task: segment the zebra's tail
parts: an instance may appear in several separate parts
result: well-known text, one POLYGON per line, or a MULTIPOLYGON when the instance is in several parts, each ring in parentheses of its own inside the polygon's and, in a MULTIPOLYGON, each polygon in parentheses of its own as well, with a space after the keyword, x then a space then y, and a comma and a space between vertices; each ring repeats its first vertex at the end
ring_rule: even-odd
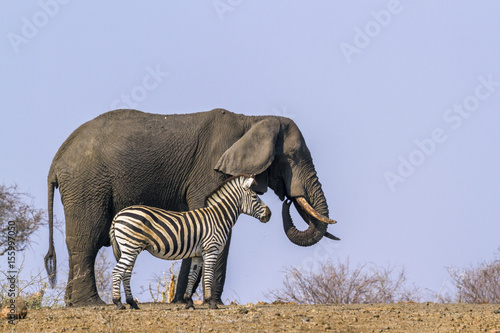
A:
POLYGON ((121 252, 119 248, 119 245, 116 240, 115 235, 115 220, 112 221, 114 222, 112 222, 109 234, 110 240, 113 250, 114 255, 117 262, 118 262, 121 256, 121 252))

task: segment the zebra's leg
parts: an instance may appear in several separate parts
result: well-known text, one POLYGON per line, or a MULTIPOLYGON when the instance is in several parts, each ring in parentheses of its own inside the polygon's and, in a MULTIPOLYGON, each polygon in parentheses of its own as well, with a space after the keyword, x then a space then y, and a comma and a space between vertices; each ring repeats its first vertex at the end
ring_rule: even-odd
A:
POLYGON ((215 249, 204 252, 203 253, 204 270, 203 273, 203 282, 205 293, 205 303, 208 303, 210 309, 218 309, 217 303, 217 299, 212 298, 212 289, 214 278, 214 272, 216 264, 217 259, 219 254, 219 251, 215 249))
POLYGON ((214 277, 212 285, 212 299, 219 305, 223 305, 222 299, 221 299, 224 287, 226 277, 227 263, 232 232, 232 229, 229 234, 225 245, 219 253, 217 260, 214 267, 214 277))
POLYGON ((135 261, 129 267, 126 271, 123 278, 123 282, 126 298, 126 303, 130 305, 130 309, 134 309, 138 310, 140 309, 137 304, 133 298, 130 285, 131 276, 135 261))
POLYGON ((188 278, 188 282, 184 296, 184 300, 186 301, 185 309, 194 308, 192 296, 195 291, 194 286, 195 288, 195 283, 198 277, 203 266, 203 257, 193 257, 191 261, 191 265, 189 274, 188 278))
POLYGON ((118 307, 116 308, 120 310, 125 308, 121 301, 120 288, 120 287, 123 276, 124 273, 122 268, 117 264, 115 267, 112 272, 112 283, 113 289, 112 293, 113 303, 118 307))
MULTIPOLYGON (((123 279, 124 287, 125 291, 127 292, 125 284, 124 277, 129 267, 131 272, 133 265, 137 256, 136 252, 128 253, 122 252, 121 256, 112 272, 113 280, 113 302, 119 310, 125 309, 125 306, 121 303, 120 287, 120 283, 123 279)), ((128 280, 128 287, 130 295, 130 283, 129 285, 130 280, 128 280)))

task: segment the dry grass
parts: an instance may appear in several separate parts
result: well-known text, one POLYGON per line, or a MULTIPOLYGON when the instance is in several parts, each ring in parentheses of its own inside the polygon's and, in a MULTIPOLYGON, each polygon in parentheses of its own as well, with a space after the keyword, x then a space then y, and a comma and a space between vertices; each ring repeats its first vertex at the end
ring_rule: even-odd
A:
MULTIPOLYGON (((28 273, 25 272, 24 265, 24 255, 20 264, 17 268, 16 282, 16 286, 15 290, 16 296, 21 298, 25 301, 28 308, 35 309, 43 307, 56 307, 64 305, 64 295, 66 283, 58 283, 54 289, 48 289, 48 279, 44 270, 40 268, 35 269, 28 273)), ((0 284, 0 304, 4 304, 10 299, 9 294, 10 290, 10 282, 6 279, 2 278, 0 284)), ((6 273, 2 271, 1 274, 7 277, 6 273)))
MULTIPOLYGON (((180 268, 179 265, 179 261, 172 261, 169 269, 169 273, 164 272, 160 275, 155 274, 153 277, 153 284, 150 280, 148 286, 148 291, 151 298, 154 303, 171 303, 173 300, 175 292, 175 288, 180 268)), ((192 297, 199 298, 198 293, 192 297)), ((147 292, 143 289, 140 294, 147 292)))
POLYGON ((141 310, 137 311, 130 310, 118 311, 114 305, 56 309, 43 309, 29 310, 26 319, 17 321, 14 326, 5 321, 0 323, 0 332, 104 332, 214 332, 366 332, 417 332, 421 333, 452 332, 497 332, 500 328, 500 310, 498 305, 442 304, 422 303, 368 304, 310 305, 278 304, 256 304, 221 306, 219 310, 210 310, 207 305, 198 305, 195 310, 185 310, 183 305, 160 303, 141 304, 141 310))

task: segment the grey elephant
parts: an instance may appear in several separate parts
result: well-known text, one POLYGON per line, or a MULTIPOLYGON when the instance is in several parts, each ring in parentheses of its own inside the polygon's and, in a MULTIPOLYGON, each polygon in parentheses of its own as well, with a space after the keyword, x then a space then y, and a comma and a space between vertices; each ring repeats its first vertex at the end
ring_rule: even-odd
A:
MULTIPOLYGON (((327 202, 313 164, 311 154, 297 125, 289 118, 273 116, 249 116, 233 113, 221 108, 205 112, 177 115, 150 114, 135 110, 115 110, 103 114, 77 128, 60 147, 52 162, 48 177, 49 249, 44 261, 51 282, 55 283, 56 269, 56 256, 53 237, 53 201, 55 188, 59 188, 66 221, 66 243, 69 255, 69 274, 65 298, 68 305, 82 305, 102 303, 96 288, 94 270, 95 257, 102 246, 110 246, 109 231, 111 222, 115 214, 125 207, 137 204, 153 206, 169 210, 186 211, 203 207, 205 197, 224 180, 233 175, 244 174, 255 175, 258 185, 253 189, 260 194, 271 188, 284 203, 283 221, 286 234, 292 243, 302 246, 312 246, 324 237, 339 239, 327 232, 329 212, 327 202), (296 208, 309 227, 303 231, 296 229, 288 213, 290 202, 294 202, 296 208)), ((217 261, 212 296, 220 304, 225 278, 229 241, 217 261)), ((175 299, 182 302, 191 260, 186 259, 182 263, 175 299)))

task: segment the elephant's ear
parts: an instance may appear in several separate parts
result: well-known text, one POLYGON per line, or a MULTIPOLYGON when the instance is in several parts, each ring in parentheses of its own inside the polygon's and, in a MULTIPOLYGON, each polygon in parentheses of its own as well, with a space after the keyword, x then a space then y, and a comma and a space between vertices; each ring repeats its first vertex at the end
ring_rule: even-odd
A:
POLYGON ((271 164, 274 158, 276 141, 280 130, 280 123, 278 119, 274 118, 267 118, 253 125, 245 134, 223 153, 215 166, 215 170, 230 175, 237 175, 241 174, 256 175, 261 173, 267 169, 271 164))

